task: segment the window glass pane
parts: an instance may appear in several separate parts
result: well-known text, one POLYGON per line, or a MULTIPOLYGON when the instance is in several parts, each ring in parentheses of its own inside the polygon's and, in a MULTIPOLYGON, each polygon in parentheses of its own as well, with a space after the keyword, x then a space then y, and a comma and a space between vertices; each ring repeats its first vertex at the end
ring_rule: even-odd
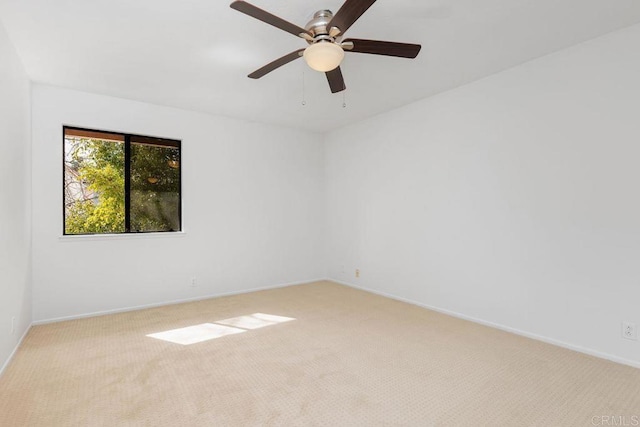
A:
POLYGON ((64 198, 65 234, 121 233, 125 231, 124 148, 124 138, 120 135, 96 132, 89 133, 73 129, 65 129, 64 152, 64 198))
POLYGON ((130 187, 130 224, 132 232, 180 231, 180 150, 172 140, 164 143, 160 140, 155 141, 150 138, 131 137, 130 187))

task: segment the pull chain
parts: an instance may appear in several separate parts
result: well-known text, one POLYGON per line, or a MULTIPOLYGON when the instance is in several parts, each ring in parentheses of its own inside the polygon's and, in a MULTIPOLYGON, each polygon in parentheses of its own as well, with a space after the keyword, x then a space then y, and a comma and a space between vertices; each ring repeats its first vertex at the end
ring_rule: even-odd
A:
POLYGON ((346 90, 343 90, 342 92, 343 98, 343 102, 342 107, 345 108, 347 107, 346 100, 346 90))
POLYGON ((305 87, 305 70, 303 67, 302 76, 302 106, 306 106, 305 87))

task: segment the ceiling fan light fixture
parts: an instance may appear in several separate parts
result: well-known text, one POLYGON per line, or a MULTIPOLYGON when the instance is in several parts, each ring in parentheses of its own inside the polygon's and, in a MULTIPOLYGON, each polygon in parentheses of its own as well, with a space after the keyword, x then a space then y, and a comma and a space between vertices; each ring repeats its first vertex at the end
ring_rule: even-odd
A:
POLYGON ((320 72, 327 72, 336 69, 341 63, 345 54, 343 49, 338 44, 328 41, 319 41, 306 48, 303 55, 306 62, 310 68, 320 72))

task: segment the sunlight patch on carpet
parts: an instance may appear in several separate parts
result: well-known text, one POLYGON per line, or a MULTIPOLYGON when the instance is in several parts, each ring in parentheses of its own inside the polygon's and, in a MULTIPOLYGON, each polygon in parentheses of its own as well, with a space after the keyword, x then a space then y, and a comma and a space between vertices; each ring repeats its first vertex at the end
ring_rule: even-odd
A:
POLYGON ((255 314, 241 316, 218 321, 216 323, 249 330, 257 329, 277 324, 291 321, 297 319, 293 318, 260 313, 253 313, 255 314))
POLYGON ((210 340, 222 337, 228 335, 246 332, 245 330, 232 327, 209 323, 208 323, 198 325, 161 332, 147 335, 149 337, 183 345, 188 345, 210 340))

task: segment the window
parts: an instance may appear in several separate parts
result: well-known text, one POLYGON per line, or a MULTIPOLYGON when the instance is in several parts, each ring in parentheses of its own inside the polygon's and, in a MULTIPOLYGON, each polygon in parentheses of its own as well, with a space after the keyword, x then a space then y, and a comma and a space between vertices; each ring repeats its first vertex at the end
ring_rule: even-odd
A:
POLYGON ((97 131, 64 126, 64 235, 159 232, 181 231, 181 141, 109 132, 97 131))

